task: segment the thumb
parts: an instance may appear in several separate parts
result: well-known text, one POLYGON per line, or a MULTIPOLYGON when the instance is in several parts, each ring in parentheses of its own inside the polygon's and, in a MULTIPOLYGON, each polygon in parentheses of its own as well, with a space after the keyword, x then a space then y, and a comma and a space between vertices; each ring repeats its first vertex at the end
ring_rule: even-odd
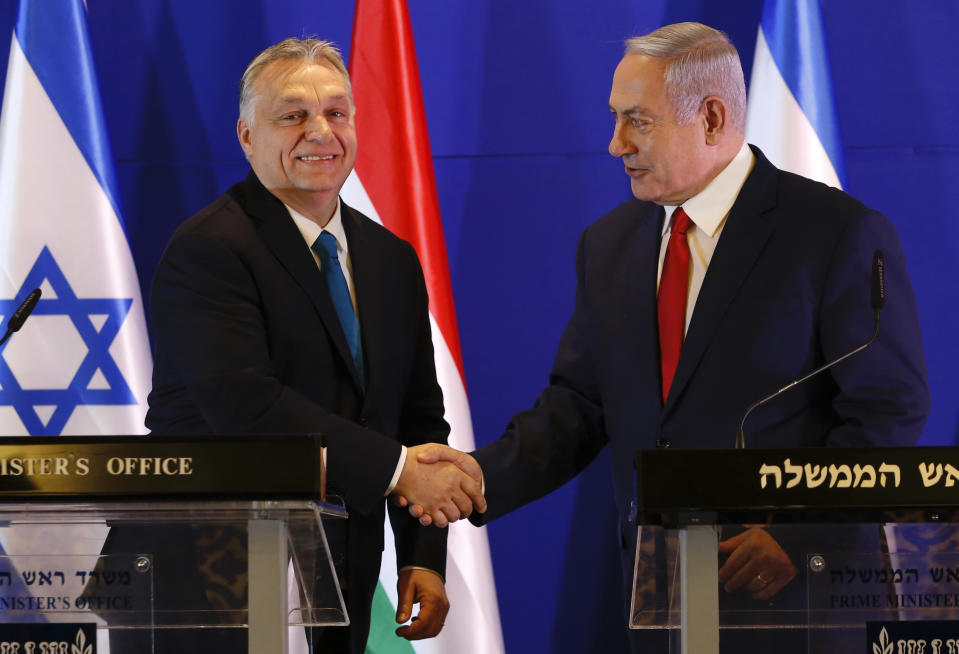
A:
POLYGON ((400 581, 398 589, 398 594, 396 620, 397 623, 405 623, 410 619, 414 597, 414 584, 408 583, 403 583, 400 581))
POLYGON ((718 551, 722 553, 728 553, 734 551, 743 541, 746 537, 747 532, 743 532, 718 543, 718 551))
POLYGON ((459 454, 457 451, 438 443, 426 443, 415 447, 417 454, 417 461, 421 463, 429 464, 441 461, 447 461, 452 460, 451 455, 459 454))
POLYGON ((428 464, 436 463, 441 460, 441 456, 438 450, 433 449, 429 450, 422 450, 417 455, 417 461, 421 463, 428 464))

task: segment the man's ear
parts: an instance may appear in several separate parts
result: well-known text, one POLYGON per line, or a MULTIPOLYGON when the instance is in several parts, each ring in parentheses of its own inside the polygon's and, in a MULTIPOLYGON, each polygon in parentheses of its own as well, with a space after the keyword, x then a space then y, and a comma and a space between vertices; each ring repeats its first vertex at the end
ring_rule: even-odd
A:
POLYGON ((248 122, 243 117, 239 117, 237 123, 237 135, 239 143, 244 152, 246 157, 249 159, 252 153, 251 131, 248 122))
POLYGON ((727 125, 728 113, 728 108, 724 100, 717 96, 709 96, 703 101, 701 110, 703 119, 705 140, 708 145, 717 145, 727 125))

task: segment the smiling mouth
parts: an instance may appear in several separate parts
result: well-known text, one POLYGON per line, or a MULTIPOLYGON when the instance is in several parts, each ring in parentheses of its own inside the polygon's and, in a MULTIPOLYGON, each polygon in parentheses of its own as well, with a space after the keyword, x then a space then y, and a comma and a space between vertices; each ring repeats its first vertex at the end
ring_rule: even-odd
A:
POLYGON ((308 162, 317 161, 328 161, 334 159, 336 155, 304 155, 296 157, 299 160, 308 162))

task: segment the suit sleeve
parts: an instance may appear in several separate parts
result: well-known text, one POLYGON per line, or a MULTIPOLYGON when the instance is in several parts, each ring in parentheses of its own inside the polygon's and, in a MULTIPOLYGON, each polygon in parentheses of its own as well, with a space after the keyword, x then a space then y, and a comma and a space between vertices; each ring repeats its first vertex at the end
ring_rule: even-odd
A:
POLYGON ((254 277, 233 250, 213 238, 195 234, 176 235, 165 252, 154 282, 151 307, 157 354, 168 358, 170 366, 182 373, 183 385, 211 431, 222 434, 259 433, 309 433, 326 435, 330 462, 329 483, 344 491, 351 507, 367 513, 381 502, 400 455, 400 445, 393 440, 326 411, 279 380, 271 364, 264 318, 254 277))
POLYGON ((878 338, 869 347, 833 368, 831 372, 839 388, 832 406, 842 422, 827 435, 826 444, 833 446, 903 446, 915 444, 927 419, 930 402, 918 312, 903 253, 895 229, 881 214, 870 212, 846 228, 832 257, 820 308, 822 319, 820 334, 825 360, 830 360, 866 340, 870 333, 862 316, 868 315, 873 254, 878 249, 884 254, 886 301, 881 313, 878 338))
MULTIPOLYGON (((405 446, 412 446, 432 442, 447 444, 450 428, 444 417, 443 393, 437 381, 428 304, 428 296, 422 270, 415 252, 411 246, 404 244, 409 255, 409 271, 406 276, 416 285, 417 305, 415 309, 417 324, 414 336, 415 350, 412 369, 403 404, 399 425, 399 439, 405 446)), ((395 506, 390 501, 387 508, 394 534, 398 570, 407 566, 421 566, 435 571, 445 578, 446 568, 446 546, 448 530, 422 526, 403 508, 395 506)))
POLYGON ((476 524, 485 523, 548 494, 576 476, 593 460, 608 442, 599 387, 589 347, 591 333, 583 288, 586 282, 584 275, 589 229, 580 238, 577 251, 577 287, 574 312, 563 333, 547 386, 538 397, 532 409, 516 414, 511 420, 500 438, 474 453, 484 472, 488 509, 485 514, 473 514, 470 519, 476 524))

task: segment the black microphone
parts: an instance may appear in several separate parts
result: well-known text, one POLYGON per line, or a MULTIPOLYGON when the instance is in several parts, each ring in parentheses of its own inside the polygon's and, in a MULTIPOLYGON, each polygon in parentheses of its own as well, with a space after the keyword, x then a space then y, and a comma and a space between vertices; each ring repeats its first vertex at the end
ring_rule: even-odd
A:
POLYGON ((847 352, 839 357, 817 368, 811 372, 753 403, 746 410, 742 418, 736 438, 735 449, 745 449, 744 426, 746 419, 753 410, 765 404, 786 391, 802 383, 866 348, 878 338, 880 313, 885 301, 884 266, 883 256, 880 250, 876 250, 873 257, 871 297, 871 305, 874 311, 874 329, 870 338, 864 343, 847 352))
POLYGON ((873 259, 872 287, 871 296, 871 305, 877 313, 884 306, 885 300, 884 263, 882 252, 876 249, 873 259))
POLYGON ((6 333, 0 341, 1 346, 13 333, 18 331, 35 308, 42 294, 41 288, 35 288, 13 314, 8 321, 6 333))

